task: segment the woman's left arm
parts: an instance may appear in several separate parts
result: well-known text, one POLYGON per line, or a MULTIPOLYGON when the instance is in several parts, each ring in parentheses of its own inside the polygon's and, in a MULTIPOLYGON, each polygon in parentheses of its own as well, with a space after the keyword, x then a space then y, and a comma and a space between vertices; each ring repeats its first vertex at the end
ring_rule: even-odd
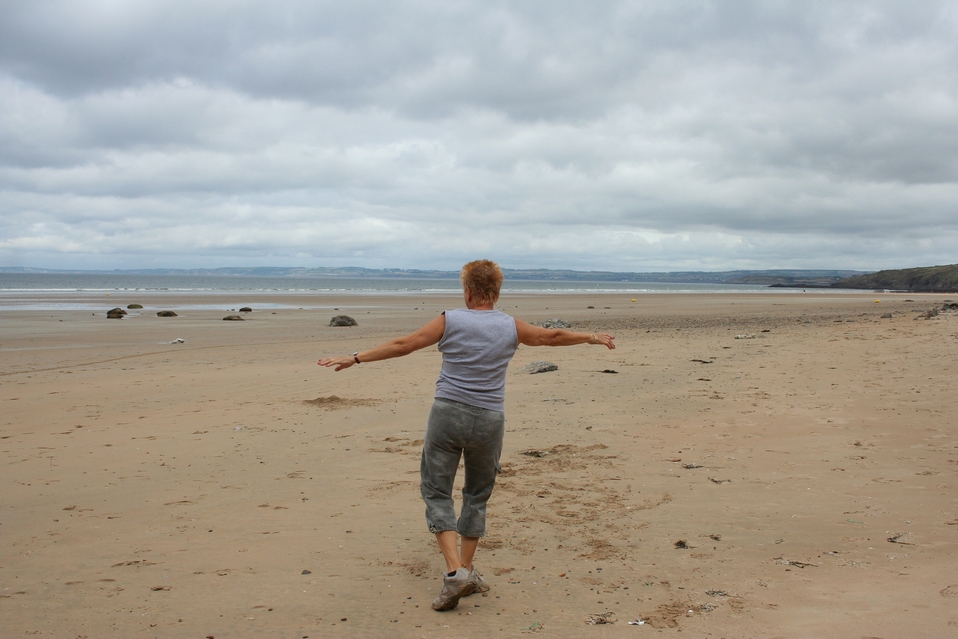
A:
POLYGON ((560 329, 545 329, 528 323, 522 320, 515 319, 519 344, 531 346, 567 346, 583 344, 603 345, 610 349, 615 349, 614 336, 604 333, 590 333, 576 332, 560 329))
POLYGON ((333 367, 336 372, 357 364, 383 360, 403 356, 415 351, 438 343, 445 331, 445 315, 442 314, 413 333, 360 352, 355 355, 319 359, 318 365, 326 367, 333 367))

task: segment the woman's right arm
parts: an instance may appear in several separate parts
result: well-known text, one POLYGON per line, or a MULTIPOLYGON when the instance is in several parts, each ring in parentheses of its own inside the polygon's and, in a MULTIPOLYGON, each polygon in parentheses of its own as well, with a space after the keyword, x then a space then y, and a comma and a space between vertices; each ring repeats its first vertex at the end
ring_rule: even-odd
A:
POLYGON ((519 343, 528 346, 568 346, 580 344, 586 344, 603 345, 610 349, 615 349, 614 336, 604 333, 589 333, 575 332, 562 329, 545 329, 528 323, 522 320, 515 319, 519 343))
POLYGON ((445 314, 442 314, 413 333, 390 341, 369 349, 357 353, 355 357, 351 355, 320 359, 318 365, 326 367, 335 367, 334 371, 339 371, 357 364, 356 359, 361 363, 377 361, 403 356, 415 351, 438 343, 444 334, 445 328, 445 314))

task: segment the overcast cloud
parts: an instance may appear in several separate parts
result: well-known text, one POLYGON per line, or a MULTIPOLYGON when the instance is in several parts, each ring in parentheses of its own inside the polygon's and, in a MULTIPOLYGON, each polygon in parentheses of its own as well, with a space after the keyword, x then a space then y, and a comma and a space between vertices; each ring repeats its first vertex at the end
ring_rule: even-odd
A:
POLYGON ((894 268, 958 262, 958 2, 682 2, 439 2, 66 1, 0 1, 0 266, 115 268, 247 266, 356 266, 454 269, 470 258, 491 257, 506 266, 641 271, 755 268, 894 268))

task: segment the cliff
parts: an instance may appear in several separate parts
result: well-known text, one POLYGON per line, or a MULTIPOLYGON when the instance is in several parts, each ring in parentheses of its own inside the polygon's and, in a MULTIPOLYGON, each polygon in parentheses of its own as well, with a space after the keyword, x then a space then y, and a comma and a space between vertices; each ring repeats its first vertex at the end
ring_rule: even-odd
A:
POLYGON ((855 276, 842 279, 832 284, 833 287, 842 288, 895 290, 913 292, 928 292, 947 293, 958 292, 958 264, 950 265, 894 270, 885 270, 866 275, 855 276))

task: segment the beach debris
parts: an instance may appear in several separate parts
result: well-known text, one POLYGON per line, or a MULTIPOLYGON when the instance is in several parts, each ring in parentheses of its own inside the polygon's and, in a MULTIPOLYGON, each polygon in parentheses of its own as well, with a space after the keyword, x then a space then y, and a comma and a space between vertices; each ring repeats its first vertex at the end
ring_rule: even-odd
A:
MULTIPOLYGON (((344 398, 334 395, 326 397, 321 396, 310 400, 304 400, 304 404, 327 409, 328 410, 347 409, 362 406, 375 406, 382 403, 380 399, 358 398, 344 398)), ((419 440, 419 444, 423 443, 419 440)))
POLYGON ((547 451, 538 450, 534 449, 524 451, 520 452, 520 454, 531 457, 537 458, 541 458, 551 454, 547 451))
POLYGON ((618 374, 618 371, 617 371, 613 369, 605 369, 601 371, 602 373, 611 374, 618 374))
POLYGON ((169 342, 171 344, 181 344, 186 342, 186 340, 182 338, 177 338, 169 342))
POLYGON ((735 336, 735 339, 739 340, 740 339, 755 339, 755 334, 749 333, 745 334, 740 334, 735 336))
POLYGON ((704 593, 713 597, 727 597, 730 595, 726 591, 722 590, 708 590, 704 593))
POLYGON ((882 319, 890 319, 893 317, 892 313, 886 313, 881 316, 882 319))
POLYGON ((141 309, 144 307, 140 304, 134 303, 133 304, 129 304, 126 309, 134 310, 141 309))
POLYGON ((586 309, 594 309, 595 307, 591 305, 586 307, 588 308, 586 309))
POLYGON ((892 536, 887 538, 887 542, 903 545, 915 545, 901 540, 908 536, 908 533, 904 532, 899 532, 892 536))
POLYGON ((312 574, 311 570, 305 569, 303 571, 302 569, 301 575, 305 575, 312 574))
POLYGON ((160 317, 177 317, 177 315, 174 311, 164 310, 166 311, 161 311, 157 312, 157 316, 160 317))
POLYGON ((121 319, 128 314, 127 312, 121 308, 117 307, 112 309, 107 312, 106 317, 112 319, 121 319))
POLYGON ((690 549, 691 547, 686 540, 680 539, 673 544, 676 549, 690 549))
POLYGON ((534 374, 554 371, 558 370, 558 366, 552 362, 544 361, 536 361, 524 367, 523 370, 530 374, 534 374))
POLYGON ((605 613, 591 614, 585 623, 590 625, 613 624, 618 620, 614 612, 607 612, 605 613))
POLYGON ((697 359, 692 359, 689 361, 705 364, 709 364, 714 363, 714 360, 708 361, 709 360, 697 359))
POLYGON ((568 329, 572 328, 572 324, 564 320, 557 318, 552 318, 546 320, 540 324, 541 327, 547 329, 568 329))
POLYGON ((804 569, 806 567, 817 567, 817 565, 815 564, 796 561, 784 559, 783 557, 777 557, 773 559, 782 565, 793 566, 804 569))
POLYGON ((715 541, 721 541, 722 537, 720 534, 710 534, 706 536, 715 541))
MULTIPOLYGON (((544 626, 538 621, 533 623, 529 626, 521 628, 521 631, 528 631, 535 632, 541 630, 544 626)), ((466 613, 469 614, 471 613, 466 613)))
POLYGON ((244 321, 243 317, 239 315, 229 315, 225 317, 222 319, 225 321, 244 321))
POLYGON ((708 477, 709 481, 710 481, 717 484, 728 483, 729 483, 733 480, 730 479, 721 479, 723 480, 716 479, 712 477, 708 477))
POLYGON ((629 624, 627 625, 643 625, 646 623, 645 620, 639 618, 633 621, 626 622, 629 624))
POLYGON ((244 306, 246 307, 242 307, 238 310, 241 312, 252 312, 252 308, 248 306, 244 306))
POLYGON ((704 467, 695 463, 686 463, 688 464, 683 464, 682 468, 689 469, 694 469, 700 468, 704 467))
POLYGON ((329 323, 329 327, 342 327, 357 326, 358 324, 356 320, 349 316, 345 315, 337 315, 332 317, 329 323))
POLYGON ((939 591, 939 595, 946 597, 958 597, 958 584, 954 585, 951 585, 939 591))
POLYGON ((150 588, 153 591, 170 591, 172 587, 168 586, 154 586, 150 588))

